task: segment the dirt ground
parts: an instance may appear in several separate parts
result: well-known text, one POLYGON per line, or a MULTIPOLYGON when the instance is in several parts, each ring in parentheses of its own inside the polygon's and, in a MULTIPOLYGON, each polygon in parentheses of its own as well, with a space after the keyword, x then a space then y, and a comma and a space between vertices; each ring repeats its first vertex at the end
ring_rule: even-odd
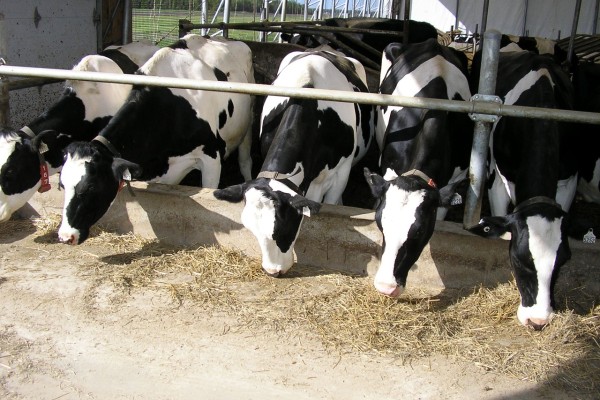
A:
POLYGON ((105 258, 120 252, 115 247, 90 243, 75 247, 62 245, 36 235, 35 229, 0 231, 0 399, 371 399, 575 399, 579 395, 489 372, 479 366, 440 356, 418 359, 404 365, 397 359, 373 353, 338 352, 326 349, 311 332, 281 333, 271 329, 258 329, 246 326, 224 313, 216 312, 209 315, 191 302, 175 303, 167 288, 151 287, 132 290, 128 294, 111 284, 98 284, 89 266, 100 258, 105 258))

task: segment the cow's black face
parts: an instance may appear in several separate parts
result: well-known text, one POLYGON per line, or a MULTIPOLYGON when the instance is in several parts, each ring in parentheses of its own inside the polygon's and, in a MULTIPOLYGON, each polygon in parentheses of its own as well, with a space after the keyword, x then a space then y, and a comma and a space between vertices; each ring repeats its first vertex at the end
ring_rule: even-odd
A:
POLYGON ((38 154, 31 144, 31 140, 20 137, 17 133, 5 131, 0 133, 0 222, 8 220, 12 214, 26 203, 36 191, 39 186, 40 180, 40 164, 38 154))
POLYGON ((99 151, 92 143, 75 142, 66 149, 66 158, 60 177, 60 184, 64 187, 65 197, 62 222, 58 232, 60 242, 71 244, 81 244, 88 238, 90 229, 105 213, 115 198, 126 170, 131 167, 133 173, 140 173, 136 165, 120 159, 115 159, 105 151, 99 151))
POLYGON ((216 198, 232 202, 246 201, 241 218, 242 222, 256 237, 262 251, 262 265, 265 272, 272 276, 277 276, 288 271, 294 263, 293 247, 299 232, 304 215, 310 215, 319 211, 320 204, 309 200, 299 195, 278 180, 261 178, 246 183, 215 191, 216 198))
POLYGON ((477 225, 469 230, 474 233, 484 237, 498 237, 507 232, 511 233, 509 256, 515 273, 515 277, 521 297, 521 301, 517 313, 517 317, 522 324, 537 329, 541 329, 550 322, 554 305, 553 288, 561 266, 565 264, 570 258, 571 254, 564 226, 564 212, 558 207, 546 204, 534 204, 510 215, 499 217, 484 217, 477 225))

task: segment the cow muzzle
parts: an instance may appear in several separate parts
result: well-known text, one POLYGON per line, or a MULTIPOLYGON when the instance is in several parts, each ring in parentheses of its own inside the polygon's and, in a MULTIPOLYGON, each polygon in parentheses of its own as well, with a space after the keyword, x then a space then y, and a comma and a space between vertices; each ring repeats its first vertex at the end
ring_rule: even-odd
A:
POLYGON ((532 318, 527 320, 525 326, 532 329, 536 331, 540 331, 544 329, 550 322, 550 320, 548 319, 544 319, 532 318))
POLYGON ((58 234, 58 238, 59 242, 66 244, 73 245, 78 245, 80 236, 78 231, 67 229, 60 229, 58 234))
POLYGON ((375 287, 378 292, 384 295, 392 298, 396 298, 400 296, 400 294, 404 291, 404 287, 396 284, 392 284, 381 282, 375 281, 374 284, 375 287))

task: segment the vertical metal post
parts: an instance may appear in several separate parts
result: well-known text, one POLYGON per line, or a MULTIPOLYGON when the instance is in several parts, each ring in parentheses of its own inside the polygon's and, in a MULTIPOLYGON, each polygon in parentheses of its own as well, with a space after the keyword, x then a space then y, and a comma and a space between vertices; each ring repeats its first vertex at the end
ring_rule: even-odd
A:
MULTIPOLYGON (((5 76, 0 76, 0 128, 8 127, 10 124, 10 116, 9 97, 8 78, 5 76)), ((0 14, 0 65, 6 61, 8 51, 5 22, 3 14, 0 14)))
MULTIPOLYGON (((490 138, 491 122, 475 121, 473 144, 472 146, 468 176, 470 180, 470 185, 467 193, 465 205, 465 213, 463 219, 463 226, 467 229, 477 224, 481 216, 482 193, 484 189, 486 178, 486 164, 490 138)), ((481 68, 478 91, 478 94, 487 95, 495 95, 496 83, 498 68, 499 52, 501 33, 495 30, 491 30, 484 33, 481 68)))
POLYGON ((348 14, 349 0, 346 0, 345 3, 343 11, 343 18, 348 18, 348 14))
POLYGON ((567 59, 568 66, 572 65, 573 56, 574 50, 574 44, 575 38, 577 31, 580 12, 581 6, 581 0, 577 0, 576 3, 575 10, 573 18, 571 33, 569 40, 568 52, 567 59))
MULTIPOLYGON (((230 20, 230 0, 224 0, 224 9, 223 20, 224 24, 229 24, 230 20)), ((228 38, 228 29, 224 27, 223 32, 223 37, 228 38)))
POLYGON ((356 0, 353 0, 353 3, 351 16, 354 17, 355 15, 356 4, 356 0))
POLYGON ((528 5, 529 1, 527 0, 525 0, 525 4, 524 19, 522 32, 522 36, 529 36, 526 34, 527 30, 527 25, 528 9, 528 5))
POLYGON ((407 44, 408 42, 410 32, 409 31, 410 7, 411 9, 411 0, 405 0, 404 16, 403 31, 403 44, 407 44))
POLYGON ((459 30, 460 19, 459 18, 460 0, 456 0, 455 20, 455 24, 454 27, 451 33, 451 36, 454 37, 453 30, 454 32, 454 29, 459 30))
MULTIPOLYGON (((264 0, 263 5, 263 9, 262 7, 260 21, 266 21, 268 18, 268 0, 264 0)), ((266 42, 267 36, 267 32, 265 31, 260 31, 259 36, 259 41, 262 42, 266 42)))
POLYGON ((324 0, 320 0, 319 3, 317 17, 318 20, 322 20, 323 18, 323 14, 324 0))
POLYGON ((592 34, 595 35, 597 32, 597 25, 600 7, 600 0, 596 0, 595 5, 594 17, 593 22, 592 34))
POLYGON ((487 28, 487 24, 489 5, 489 0, 484 0, 482 16, 481 28, 481 32, 485 33, 487 28))
POLYGON ((124 45, 130 43, 132 40, 130 36, 132 17, 132 5, 130 0, 124 0, 124 8, 123 23, 122 30, 123 28, 122 44, 124 45))
POLYGON ((305 21, 308 20, 308 16, 309 0, 305 0, 304 5, 304 14, 303 18, 305 21))
MULTIPOLYGON (((201 5, 201 10, 200 23, 202 24, 206 24, 207 22, 207 0, 202 0, 201 5)), ((208 31, 208 29, 206 28, 202 28, 201 31, 201 35, 207 35, 208 31)))
POLYGON ((287 10, 286 12, 287 6, 287 0, 282 0, 281 6, 282 4, 281 13, 281 22, 283 22, 286 20, 287 14, 287 10))

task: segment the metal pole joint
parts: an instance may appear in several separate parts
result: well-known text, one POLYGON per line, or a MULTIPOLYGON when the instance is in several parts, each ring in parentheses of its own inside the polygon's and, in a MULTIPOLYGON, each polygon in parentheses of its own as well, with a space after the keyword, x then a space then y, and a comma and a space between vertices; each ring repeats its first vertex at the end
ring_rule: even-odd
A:
MULTIPOLYGON (((476 94, 471 97, 470 101, 473 103, 479 102, 482 103, 491 103, 498 104, 499 106, 503 105, 502 100, 499 96, 494 95, 480 94, 476 94)), ((472 121, 478 122, 482 122, 493 123, 497 122, 500 117, 499 115, 490 114, 472 113, 468 113, 469 116, 472 121)))

